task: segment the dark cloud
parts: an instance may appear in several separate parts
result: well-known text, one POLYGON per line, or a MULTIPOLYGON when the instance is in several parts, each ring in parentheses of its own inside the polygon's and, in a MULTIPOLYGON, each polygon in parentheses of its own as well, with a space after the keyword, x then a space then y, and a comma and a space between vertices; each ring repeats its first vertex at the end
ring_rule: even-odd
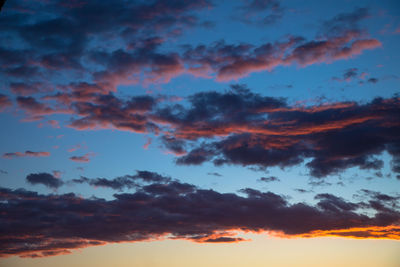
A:
POLYGON ((370 83, 376 84, 379 80, 376 78, 369 78, 368 81, 370 83))
POLYGON ((293 190, 299 193, 309 193, 314 192, 312 190, 308 190, 300 188, 297 188, 293 190))
POLYGON ((277 166, 284 167, 296 165, 308 158, 312 159, 307 165, 310 169, 312 176, 321 177, 337 173, 352 167, 379 171, 383 166, 383 161, 375 157, 383 151, 388 151, 393 157, 393 169, 396 170, 397 149, 398 143, 398 125, 399 99, 395 97, 391 99, 377 99, 365 104, 358 104, 354 102, 335 103, 304 108, 290 107, 283 100, 268 98, 245 91, 233 91, 225 93, 207 92, 195 95, 190 98, 191 105, 187 108, 175 106, 174 111, 165 108, 158 111, 163 122, 167 122, 174 126, 173 132, 169 134, 193 144, 199 143, 186 154, 177 158, 177 164, 196 165, 201 164, 207 161, 212 161, 217 165, 226 164, 251 165, 263 167, 277 166), (198 138, 207 138, 211 141, 198 143, 198 138), (219 139, 214 141, 215 136, 219 139))
POLYGON ((117 85, 135 81, 136 77, 145 72, 149 81, 166 81, 180 73, 181 63, 176 53, 160 53, 155 51, 165 40, 178 35, 188 28, 198 25, 210 25, 198 19, 196 12, 213 6, 208 0, 184 1, 180 0, 170 1, 162 1, 156 0, 127 2, 123 0, 99 3, 92 0, 81 2, 50 1, 37 3, 18 0, 9 3, 3 11, 0 20, 0 36, 11 41, 5 46, 0 46, 0 61, 4 67, 0 73, 5 83, 15 92, 24 94, 41 92, 35 85, 47 82, 59 85, 59 71, 62 70, 64 77, 79 81, 95 80, 101 91, 114 91, 117 85))
POLYGON ((356 8, 351 12, 345 13, 341 13, 337 15, 331 19, 327 20, 323 23, 323 28, 322 30, 324 35, 328 34, 331 35, 339 35, 350 30, 360 32, 361 30, 359 24, 362 20, 369 17, 369 10, 366 8, 356 8))
MULTIPOLYGON (((339 15, 324 23, 324 30, 335 35, 324 34, 311 40, 296 36, 291 36, 282 41, 265 43, 258 46, 248 43, 230 44, 220 41, 210 45, 187 46, 171 52, 164 48, 169 39, 190 27, 208 24, 199 20, 197 12, 213 6, 207 0, 187 1, 179 0, 166 2, 157 0, 142 2, 128 2, 122 0, 98 3, 92 0, 78 3, 66 4, 62 1, 42 2, 38 4, 19 0, 11 3, 0 20, 0 37, 11 38, 10 46, 0 47, 0 61, 5 67, 0 74, 11 91, 16 94, 26 96, 56 89, 58 100, 73 102, 90 98, 93 93, 107 94, 116 90, 119 85, 166 82, 179 75, 186 74, 226 81, 243 77, 251 73, 273 69, 278 66, 297 64, 303 66, 318 63, 326 63, 355 56, 366 50, 381 46, 380 42, 373 38, 366 39, 364 31, 360 30, 359 21, 367 16, 366 9, 358 9, 351 13, 339 15), (77 81, 69 84, 60 83, 60 71, 70 80, 77 81), (13 43, 24 43, 24 50, 13 43)), ((279 1, 271 0, 261 1, 246 1, 240 8, 241 18, 250 22, 263 25, 273 23, 282 17, 283 11, 279 1)), ((43 114, 55 113, 54 108, 40 107, 36 104, 36 111, 43 114)), ((30 107, 27 105, 20 105, 23 110, 30 107)), ((28 101, 20 98, 19 102, 28 101)))
MULTIPOLYGON (((211 161, 216 165, 233 164, 251 167, 265 168, 277 166, 283 168, 300 164, 309 159, 307 165, 313 177, 323 177, 341 172, 353 167, 378 172, 383 166, 383 162, 378 156, 385 150, 392 156, 392 170, 399 173, 398 163, 399 153, 399 99, 395 97, 385 99, 377 98, 368 103, 344 102, 329 103, 304 107, 300 106, 290 106, 285 99, 264 96, 251 92, 245 85, 232 85, 230 89, 224 92, 212 91, 197 93, 188 97, 182 102, 165 102, 165 96, 140 96, 124 99, 118 98, 112 94, 91 94, 90 98, 73 103, 66 109, 61 107, 60 112, 68 110, 74 113, 69 126, 78 130, 99 129, 115 129, 140 133, 153 133, 160 136, 161 143, 167 151, 177 156, 176 163, 184 165, 197 165, 211 161)), ((38 114, 51 113, 58 109, 38 102, 33 97, 18 97, 19 104, 26 107, 31 113, 38 114)), ((71 160, 86 162, 90 159, 91 154, 75 156, 71 160)))
POLYGON ((258 181, 263 182, 269 183, 270 182, 280 181, 280 179, 274 176, 271 176, 267 177, 262 177, 258 179, 258 181))
MULTIPOLYGON (((359 70, 356 68, 351 68, 344 71, 342 77, 340 78, 336 77, 332 77, 332 81, 333 80, 341 82, 350 82, 356 80, 358 80, 359 84, 364 84, 364 81, 369 74, 370 73, 364 72, 359 73, 359 70)), ((366 80, 369 83, 377 83, 379 80, 376 78, 370 78, 366 80)))
POLYGON ((52 174, 48 173, 37 173, 35 174, 33 173, 26 176, 26 181, 31 184, 33 185, 40 184, 45 185, 45 186, 53 189, 57 189, 58 188, 64 184, 63 181, 58 178, 54 177, 52 174))
POLYGON ((343 75, 343 79, 347 81, 349 81, 357 77, 358 73, 357 74, 358 70, 357 68, 353 68, 346 70, 343 75))
POLYGON ((43 151, 37 152, 26 150, 28 151, 22 152, 11 152, 5 153, 3 154, 3 158, 7 158, 22 157, 46 157, 50 156, 50 152, 45 152, 43 151))
POLYGON ((157 99, 150 96, 143 96, 133 97, 127 101, 123 101, 111 94, 92 97, 92 102, 80 102, 73 105, 75 112, 81 117, 72 120, 70 127, 81 130, 87 129, 106 128, 116 128, 120 130, 125 130, 143 133, 151 131, 157 131, 158 126, 149 120, 147 113, 152 110, 156 103, 157 99))
POLYGON ((91 157, 95 154, 92 153, 87 153, 81 156, 71 156, 69 159, 73 161, 82 163, 86 163, 90 162, 91 157))
POLYGON ((117 177, 112 179, 100 178, 93 178, 81 177, 78 179, 73 179, 70 183, 84 184, 88 184, 92 186, 110 188, 116 190, 122 190, 126 188, 135 188, 139 187, 142 183, 166 183, 171 181, 170 177, 163 176, 157 173, 148 171, 138 170, 135 175, 126 175, 121 177, 117 177))
POLYGON ((215 172, 210 172, 206 174, 218 177, 222 177, 223 176, 219 173, 215 172))
MULTIPOLYGON (((263 192, 248 188, 241 190, 240 194, 222 193, 211 190, 203 190, 193 185, 174 181, 160 183, 154 182, 136 187, 135 192, 115 194, 114 199, 108 200, 93 197, 83 198, 72 193, 60 195, 44 195, 22 189, 14 190, 4 188, 0 189, 0 210, 4 218, 1 222, 0 255, 4 257, 14 255, 26 257, 41 257, 69 253, 72 249, 117 242, 131 242, 149 240, 160 237, 166 237, 174 239, 185 239, 197 242, 235 242, 244 240, 235 236, 238 229, 255 232, 265 231, 279 236, 306 237, 330 235, 363 238, 398 238, 399 234, 398 224, 400 217, 398 207, 392 205, 394 196, 366 193, 362 202, 354 203, 330 194, 319 194, 314 198, 318 203, 314 206, 304 203, 290 203, 282 196, 269 192, 263 192), (363 214, 368 209, 370 216, 363 214)), ((35 174, 40 177, 45 174, 35 174)))
POLYGON ((101 187, 110 188, 116 190, 121 190, 125 188, 131 188, 136 186, 136 183, 130 179, 126 176, 122 177, 118 177, 110 180, 105 178, 92 178, 82 177, 78 179, 74 179, 70 182, 74 183, 81 184, 85 183, 95 187, 101 187))
POLYGON ((373 49, 381 46, 381 43, 376 39, 364 39, 362 33, 355 31, 347 31, 338 36, 328 36, 318 40, 312 40, 308 41, 302 37, 294 36, 289 37, 286 41, 271 43, 266 43, 259 46, 244 43, 238 44, 227 44, 223 41, 217 42, 210 46, 199 45, 195 47, 188 46, 183 56, 186 62, 190 64, 189 71, 195 75, 204 76, 210 76, 211 73, 216 73, 216 80, 223 81, 236 80, 246 76, 251 73, 274 69, 278 66, 283 66, 297 64, 301 66, 306 66, 321 63, 329 63, 335 61, 352 57, 360 54, 365 50, 373 49))

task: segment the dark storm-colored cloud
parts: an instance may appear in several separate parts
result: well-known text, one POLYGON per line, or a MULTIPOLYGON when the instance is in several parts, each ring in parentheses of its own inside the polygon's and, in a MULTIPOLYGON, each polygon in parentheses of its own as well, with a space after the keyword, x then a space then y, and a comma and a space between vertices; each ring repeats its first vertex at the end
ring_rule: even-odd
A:
POLYGON ((171 181, 170 177, 163 176, 157 173, 148 171, 138 170, 135 175, 126 175, 121 177, 117 177, 112 179, 100 178, 93 178, 81 177, 77 179, 74 179, 70 182, 73 184, 88 184, 92 186, 110 188, 116 190, 122 190, 126 188, 135 188, 139 186, 144 183, 166 183, 171 181))
POLYGON ((300 188, 297 188, 293 190, 299 193, 309 193, 314 192, 312 190, 308 190, 300 188))
POLYGON ((80 102, 74 104, 73 106, 77 115, 81 115, 81 118, 72 120, 70 127, 81 130, 95 128, 116 128, 120 130, 127 130, 142 133, 150 131, 156 131, 159 127, 151 122, 146 114, 147 113, 152 110, 157 101, 156 98, 149 96, 143 96, 133 97, 127 101, 123 101, 110 94, 96 97, 95 96, 91 102, 80 102))
POLYGON ((210 175, 218 177, 222 177, 222 175, 220 173, 216 172, 210 172, 206 174, 209 175, 210 175))
POLYGON ((26 176, 26 181, 31 184, 33 185, 40 184, 45 185, 45 186, 53 189, 57 189, 58 188, 64 184, 63 181, 49 173, 33 173, 26 176))
POLYGON ((131 188, 136 186, 136 183, 128 177, 123 176, 125 177, 118 177, 110 180, 105 178, 93 178, 81 177, 78 179, 74 179, 73 178, 72 183, 81 184, 88 184, 95 187, 101 187, 110 188, 116 190, 121 190, 125 188, 131 188))
POLYGON ((368 81, 370 83, 376 84, 379 80, 376 78, 369 78, 368 81))
POLYGON ((41 151, 37 152, 26 150, 28 151, 22 152, 11 152, 5 153, 3 154, 3 158, 7 158, 24 157, 46 157, 50 156, 50 152, 41 151))
MULTIPOLYGON (((379 171, 383 166, 383 161, 378 158, 383 151, 387 151, 392 157, 391 167, 394 172, 399 172, 399 117, 400 102, 397 97, 384 99, 377 98, 368 103, 346 102, 337 102, 320 105, 303 106, 289 105, 285 99, 265 96, 253 93, 243 85, 232 85, 230 90, 223 92, 208 91, 194 94, 179 102, 168 102, 166 97, 139 96, 123 99, 117 97, 112 94, 101 94, 91 93, 89 98, 66 103, 67 107, 54 107, 37 101, 31 97, 18 97, 20 104, 29 107, 31 114, 39 115, 59 109, 61 113, 73 113, 69 126, 78 130, 103 129, 115 129, 140 133, 153 133, 160 136, 161 143, 166 150, 176 156, 178 165, 197 165, 212 161, 216 165, 231 164, 265 168, 277 166, 283 168, 300 164, 309 159, 307 166, 312 176, 321 177, 339 173, 353 167, 357 167, 361 169, 379 171)), ((72 158, 76 160, 89 160, 88 156, 72 158)))
POLYGON ((271 176, 267 177, 262 177, 258 179, 258 181, 263 182, 269 183, 270 182, 280 181, 280 179, 274 176, 271 176))
POLYGON ((253 165, 261 167, 279 166, 284 167, 296 165, 301 163, 308 158, 313 159, 307 164, 313 176, 322 177, 342 171, 352 167, 358 167, 362 169, 380 170, 383 166, 383 162, 376 157, 383 151, 387 151, 393 156, 392 169, 396 171, 397 147, 399 142, 398 115, 400 106, 398 98, 384 99, 377 98, 369 103, 361 104, 353 102, 340 102, 320 106, 300 107, 289 107, 284 100, 264 97, 242 89, 238 91, 230 91, 225 93, 205 92, 190 96, 190 105, 186 107, 174 105, 174 109, 163 108, 158 111, 160 122, 173 124, 169 135, 196 145, 183 156, 178 157, 177 163, 187 165, 198 165, 211 160, 215 165, 230 164, 236 164, 246 166, 253 165), (198 143, 200 138, 206 138, 210 140, 198 143), (214 141, 215 136, 219 139, 214 141))
MULTIPOLYGON (((0 48, 0 62, 5 66, 0 74, 11 91, 21 96, 57 90, 56 96, 62 103, 89 100, 93 92, 104 94, 117 90, 117 86, 126 84, 167 82, 180 75, 187 74, 224 81, 241 78, 255 72, 271 70, 278 66, 296 65, 305 66, 312 64, 327 63, 356 56, 365 50, 378 48, 382 44, 376 39, 372 38, 358 25, 360 20, 367 17, 367 11, 359 8, 352 13, 341 14, 324 23, 322 32, 336 34, 322 34, 314 39, 307 40, 300 36, 291 36, 279 41, 255 45, 247 43, 230 44, 220 41, 209 45, 187 46, 177 50, 165 49, 164 45, 174 36, 181 34, 186 28, 203 25, 198 16, 201 10, 212 7, 211 3, 205 0, 191 1, 165 1, 127 2, 122 0, 100 3, 91 0, 69 4, 60 1, 40 2, 14 1, 8 5, 5 13, 0 19, 0 30, 4 38, 10 38, 10 45, 0 48), (77 82, 60 82, 60 71, 68 80, 77 82), (21 43, 25 44, 23 49, 19 48, 21 43)), ((248 14, 247 18, 262 24, 272 23, 281 17, 283 10, 278 1, 246 1, 240 10, 248 14), (264 11, 271 12, 266 16, 262 15, 264 11), (257 14, 256 18, 251 14, 257 14)), ((47 114, 56 111, 43 108, 42 113, 47 114)), ((29 107, 19 105, 23 110, 29 107)))
POLYGON ((201 189, 193 185, 174 181, 156 182, 137 186, 134 192, 114 194, 114 199, 108 200, 97 198, 83 198, 72 193, 60 195, 44 195, 21 189, 15 190, 0 188, 0 210, 4 219, 0 222, 1 235, 0 255, 4 257, 14 255, 29 257, 41 257, 69 253, 71 249, 116 242, 134 242, 161 238, 184 239, 196 242, 235 242, 244 240, 235 236, 237 231, 266 232, 280 236, 305 237, 332 235, 346 237, 399 239, 398 226, 400 215, 397 206, 393 206, 393 196, 365 194, 362 202, 350 202, 330 194, 318 194, 314 199, 318 202, 315 206, 304 203, 290 203, 282 196, 269 192, 263 192, 248 188, 241 190, 240 194, 224 193, 201 189), (369 216, 364 214, 363 210, 369 210, 369 216))
POLYGON ((64 77, 81 82, 95 81, 100 91, 113 91, 117 85, 135 82, 136 76, 146 73, 149 81, 166 81, 180 73, 182 65, 176 52, 161 54, 155 50, 167 39, 179 35, 187 28, 208 24, 199 20, 196 12, 213 6, 207 0, 187 1, 161 1, 157 0, 141 2, 127 2, 123 0, 108 2, 99 2, 90 0, 82 2, 47 1, 12 1, 6 7, 0 19, 0 26, 1 38, 6 38, 11 41, 5 46, 0 46, 0 62, 4 68, 0 74, 13 92, 20 94, 36 93, 42 91, 36 84, 53 83, 52 88, 58 86, 59 74, 62 70, 64 77), (113 52, 108 45, 109 40, 113 40, 113 52))

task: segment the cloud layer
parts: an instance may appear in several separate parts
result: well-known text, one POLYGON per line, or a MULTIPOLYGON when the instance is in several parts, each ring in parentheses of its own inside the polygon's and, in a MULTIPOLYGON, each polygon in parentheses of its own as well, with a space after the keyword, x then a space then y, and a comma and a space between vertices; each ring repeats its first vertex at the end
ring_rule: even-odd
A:
MULTIPOLYGON (((400 101, 397 96, 385 99, 377 98, 365 103, 350 102, 336 102, 305 106, 289 104, 285 99, 260 95, 252 92, 245 85, 232 85, 230 90, 223 92, 210 91, 194 94, 178 102, 169 101, 167 97, 145 95, 122 99, 111 93, 106 95, 80 91, 87 97, 57 105, 51 105, 53 100, 63 101, 63 96, 59 94, 45 97, 43 103, 35 100, 25 102, 42 108, 29 108, 29 118, 43 115, 45 111, 72 115, 68 127, 80 130, 103 129, 115 129, 147 134, 152 133, 158 136, 165 149, 177 156, 176 164, 187 165, 199 165, 205 162, 212 162, 216 165, 232 164, 244 166, 253 166, 265 168, 278 166, 283 168, 300 164, 306 161, 311 175, 319 178, 340 173, 352 167, 377 171, 383 168, 383 161, 377 157, 386 150, 392 158, 392 172, 399 173, 400 121, 398 115, 400 111, 400 101)), ((69 159, 80 162, 88 162, 93 154, 88 154, 81 156, 74 156, 69 159)), ((7 153, 8 157, 28 154, 7 153)))
MULTIPOLYGON (((124 177, 138 183, 134 192, 114 194, 114 198, 110 200, 95 198, 82 198, 72 193, 60 195, 44 195, 22 189, 12 190, 5 188, 0 189, 0 211, 4 216, 0 223, 1 234, 0 256, 4 257, 14 255, 25 257, 41 257, 69 253, 72 249, 117 242, 133 242, 166 238, 190 240, 196 242, 236 242, 244 240, 234 235, 239 231, 250 232, 268 232, 273 235, 291 237, 336 236, 346 237, 400 239, 399 230, 400 216, 398 202, 400 196, 391 196, 367 190, 363 192, 363 202, 350 202, 331 194, 319 194, 315 196, 316 204, 312 205, 304 203, 290 203, 285 197, 269 192, 263 192, 248 188, 241 190, 239 194, 218 192, 199 188, 191 184, 184 183, 149 172, 124 177)), ((28 175, 29 180, 39 179, 40 183, 49 181, 44 173, 28 175)), ((82 182, 98 182, 101 180, 85 178, 82 182)), ((108 180, 114 182, 119 179, 108 180)))

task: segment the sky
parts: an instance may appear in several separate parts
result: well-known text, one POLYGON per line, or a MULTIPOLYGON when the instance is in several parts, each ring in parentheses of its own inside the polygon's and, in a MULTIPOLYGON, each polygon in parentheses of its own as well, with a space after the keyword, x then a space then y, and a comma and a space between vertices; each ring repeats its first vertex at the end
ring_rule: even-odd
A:
POLYGON ((7 0, 0 10, 0 208, 0 266, 329 266, 400 266, 400 53, 400 3, 395 0, 372 1, 220 0, 167 1, 7 0))

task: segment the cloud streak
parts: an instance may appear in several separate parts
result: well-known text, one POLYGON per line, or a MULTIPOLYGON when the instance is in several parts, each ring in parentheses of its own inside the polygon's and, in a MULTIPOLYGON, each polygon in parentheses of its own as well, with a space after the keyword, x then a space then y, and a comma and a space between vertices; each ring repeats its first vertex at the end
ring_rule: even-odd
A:
POLYGON ((5 153, 3 154, 3 158, 9 158, 7 159, 22 157, 46 157, 50 156, 50 152, 41 151, 37 152, 26 150, 28 151, 22 152, 11 152, 5 153))

